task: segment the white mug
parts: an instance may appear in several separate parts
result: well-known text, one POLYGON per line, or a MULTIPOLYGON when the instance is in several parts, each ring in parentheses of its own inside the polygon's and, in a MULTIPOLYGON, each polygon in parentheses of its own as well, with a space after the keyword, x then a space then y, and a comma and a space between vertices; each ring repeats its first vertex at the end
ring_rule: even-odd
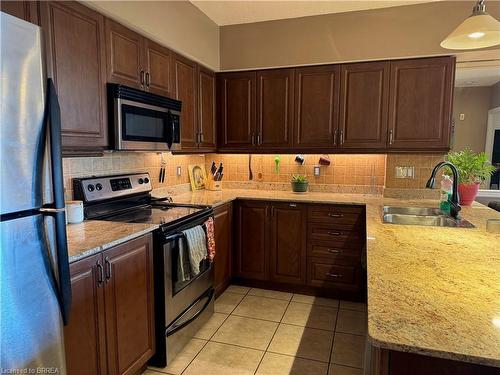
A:
POLYGON ((83 222, 84 218, 83 205, 83 201, 73 200, 75 201, 67 201, 66 204, 66 214, 67 222, 71 224, 75 224, 83 222))

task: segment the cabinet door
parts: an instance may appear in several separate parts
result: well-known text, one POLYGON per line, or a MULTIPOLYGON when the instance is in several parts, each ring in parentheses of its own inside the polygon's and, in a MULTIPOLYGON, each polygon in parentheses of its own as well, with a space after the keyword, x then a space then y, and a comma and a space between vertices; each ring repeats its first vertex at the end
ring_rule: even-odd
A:
POLYGON ((231 263, 232 259, 231 255, 232 247, 232 204, 230 203, 214 209, 215 232, 216 254, 214 263, 215 267, 214 272, 214 285, 217 296, 222 293, 229 284, 231 279, 231 263))
POLYGON ((174 58, 173 73, 174 97, 178 100, 182 101, 181 120, 181 145, 183 150, 196 149, 198 145, 197 106, 197 89, 198 87, 197 64, 176 54, 174 58))
POLYGON ((303 149, 330 148, 337 145, 335 129, 336 131, 339 115, 340 65, 330 65, 329 66, 309 67, 296 69, 295 98, 295 115, 294 146, 303 149))
POLYGON ((145 80, 145 74, 143 66, 143 61, 144 39, 141 35, 109 19, 106 19, 106 33, 107 55, 107 78, 109 82, 121 84, 140 89, 144 88, 145 80))
POLYGON ((54 2, 40 2, 41 14, 41 24, 45 32, 47 69, 49 77, 53 78, 58 95, 61 111, 62 140, 64 148, 102 148, 108 145, 106 110, 106 92, 104 19, 102 15, 76 2, 54 2))
POLYGON ((392 61, 390 75, 389 128, 389 136, 388 149, 440 149, 445 150, 449 149, 451 122, 451 107, 454 79, 454 67, 455 61, 454 57, 440 57, 434 58, 392 61))
POLYGON ((198 125, 200 136, 200 142, 199 147, 205 151, 214 151, 216 147, 215 96, 215 76, 213 72, 200 66, 198 78, 198 92, 199 96, 198 105, 198 125))
POLYGON ((252 149, 255 144, 255 116, 256 108, 255 103, 256 81, 256 72, 238 72, 219 75, 217 81, 218 121, 218 144, 219 148, 228 150, 235 149, 252 149))
POLYGON ((39 24, 39 18, 38 5, 36 1, 14 1, 10 0, 8 1, 2 0, 0 3, 0 11, 4 12, 11 15, 24 20, 35 24, 39 24))
POLYGON ((339 143, 342 148, 357 148, 382 149, 386 148, 387 132, 387 121, 389 85, 389 62, 373 62, 367 63, 347 64, 341 66, 341 96, 339 136, 339 143))
POLYGON ((104 300, 104 281, 102 267, 102 254, 93 256, 70 264, 72 296, 72 303, 69 324, 64 327, 64 337, 67 371, 70 375, 106 374, 106 346, 104 300))
POLYGON ((237 236, 234 270, 235 276, 249 279, 260 280, 269 280, 268 263, 268 253, 267 249, 268 245, 268 216, 270 208, 267 203, 244 201, 238 204, 237 209, 237 220, 236 224, 237 230, 237 236))
POLYGON ((306 216, 305 207, 299 204, 293 203, 288 204, 273 204, 271 208, 271 239, 269 248, 270 256, 270 279, 277 282, 305 284, 306 280, 306 216))
POLYGON ((293 115, 293 105, 294 69, 275 69, 277 70, 257 71, 257 126, 256 143, 259 148, 266 148, 270 149, 283 148, 287 148, 292 146, 293 115))
POLYGON ((144 59, 145 71, 145 81, 146 89, 151 92, 159 95, 170 96, 172 92, 171 81, 172 52, 166 48, 148 39, 144 39, 145 51, 144 59))
POLYGON ((104 252, 105 266, 106 331, 108 354, 108 370, 110 375, 123 374, 136 374, 154 353, 154 321, 152 236, 149 234, 115 247, 104 252))

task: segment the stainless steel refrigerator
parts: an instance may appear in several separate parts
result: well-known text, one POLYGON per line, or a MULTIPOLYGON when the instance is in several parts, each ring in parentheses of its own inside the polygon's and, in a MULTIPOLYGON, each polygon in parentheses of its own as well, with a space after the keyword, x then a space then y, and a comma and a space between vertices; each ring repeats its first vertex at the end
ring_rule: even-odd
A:
POLYGON ((42 52, 42 33, 39 27, 0 12, 0 66, 1 74, 0 91, 0 273, 0 353, 2 373, 53 373, 66 374, 63 339, 63 324, 67 323, 71 300, 71 293, 65 223, 59 106, 52 81, 45 79, 42 52), (37 369, 32 372, 26 369, 37 369))

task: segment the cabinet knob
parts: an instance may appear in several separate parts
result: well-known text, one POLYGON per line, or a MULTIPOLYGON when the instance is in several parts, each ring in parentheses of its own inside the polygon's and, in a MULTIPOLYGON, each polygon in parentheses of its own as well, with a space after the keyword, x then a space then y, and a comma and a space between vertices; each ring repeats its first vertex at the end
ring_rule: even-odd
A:
POLYGON ((97 269, 98 273, 97 276, 97 280, 98 286, 102 285, 104 278, 103 273, 104 275, 103 268, 103 267, 99 260, 98 260, 96 264, 97 269))
POLYGON ((341 274, 336 274, 330 273, 326 273, 326 276, 334 278, 341 278, 344 276, 341 274))
POLYGON ((342 218, 343 216, 343 214, 339 213, 328 213, 328 215, 327 213, 328 217, 335 218, 342 218))

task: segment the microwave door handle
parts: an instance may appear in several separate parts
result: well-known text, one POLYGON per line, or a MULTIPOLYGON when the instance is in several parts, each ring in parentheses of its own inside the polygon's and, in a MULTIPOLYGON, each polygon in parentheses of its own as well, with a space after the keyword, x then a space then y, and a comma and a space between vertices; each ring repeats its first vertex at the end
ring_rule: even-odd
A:
POLYGON ((165 113, 165 132, 164 139, 169 149, 171 148, 173 132, 169 134, 170 128, 171 127, 173 127, 171 117, 170 111, 169 111, 165 113))

